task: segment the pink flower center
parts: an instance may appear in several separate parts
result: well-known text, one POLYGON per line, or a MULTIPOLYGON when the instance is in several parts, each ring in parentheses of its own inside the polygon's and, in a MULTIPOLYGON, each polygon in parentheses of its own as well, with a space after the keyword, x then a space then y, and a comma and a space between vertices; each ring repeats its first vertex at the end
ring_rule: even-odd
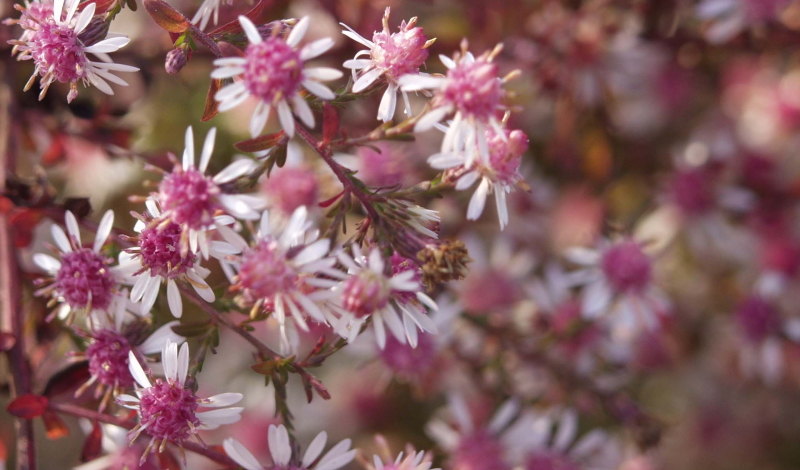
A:
POLYGON ((404 22, 398 33, 390 33, 383 31, 374 33, 373 40, 375 47, 371 49, 370 54, 377 67, 394 80, 403 75, 418 73, 419 69, 429 56, 428 48, 423 48, 427 40, 422 28, 417 27, 406 30, 404 22))
POLYGON ((74 30, 66 26, 59 25, 52 21, 41 22, 38 29, 30 39, 30 53, 39 72, 42 77, 51 73, 56 80, 63 83, 73 82, 86 77, 86 71, 87 59, 77 35, 74 30))
POLYGON ((31 2, 29 6, 24 11, 21 16, 19 25, 26 30, 38 30, 40 24, 53 19, 53 5, 49 3, 31 2))
POLYGON ((673 177, 670 186, 670 197, 681 210, 690 215, 700 215, 708 212, 715 206, 715 200, 712 182, 707 172, 700 170, 687 170, 677 172, 673 177))
POLYGON ((128 353, 132 349, 126 337, 111 329, 104 329, 94 333, 92 342, 88 346, 85 353, 89 363, 89 370, 91 375, 97 378, 100 383, 107 386, 113 386, 128 387, 133 385, 133 380, 128 367, 128 353))
POLYGON ((736 313, 736 319, 746 338, 753 343, 759 343, 778 329, 780 322, 779 314, 775 307, 763 298, 756 296, 749 298, 740 305, 736 313))
POLYGON ((286 255, 280 248, 277 241, 273 237, 268 237, 259 241, 256 246, 245 251, 242 258, 238 275, 239 283, 244 290, 245 295, 252 301, 261 300, 270 301, 277 293, 293 291, 298 280, 298 276, 294 269, 288 264, 286 255))
POLYGON ((212 224, 215 211, 219 208, 215 198, 222 192, 213 180, 194 168, 189 168, 170 173, 162 181, 159 187, 160 193, 159 200, 165 212, 173 222, 197 230, 207 227, 212 224))
POLYGON ((87 308, 90 304, 93 309, 104 309, 109 306, 116 286, 116 281, 109 269, 110 260, 88 248, 84 248, 73 252, 63 253, 61 261, 62 265, 56 276, 56 283, 58 294, 62 295, 71 308, 87 308))
POLYGON ((504 93, 498 75, 498 66, 481 58, 472 63, 468 63, 463 60, 453 69, 449 70, 447 74, 447 81, 439 96, 445 103, 454 106, 456 110, 482 121, 486 121, 494 115, 500 105, 504 93))
POLYGON ((503 458, 503 448, 501 444, 485 430, 479 430, 462 438, 453 454, 453 463, 452 467, 461 470, 506 470, 510 468, 503 458))
POLYGON ((390 289, 388 281, 383 275, 365 269, 357 274, 352 276, 345 281, 343 291, 342 300, 344 308, 359 317, 365 317, 385 307, 389 303, 390 289))
POLYGON ((277 207, 287 214, 292 214, 296 208, 303 206, 313 206, 317 201, 319 183, 315 173, 313 171, 301 168, 295 168, 285 167, 279 171, 272 174, 274 176, 264 180, 263 189, 277 207))
POLYGON ((582 467, 567 456, 556 452, 546 452, 535 453, 528 458, 525 468, 525 470, 580 470, 582 467))
POLYGON ((416 348, 411 347, 411 345, 402 343, 396 339, 393 335, 388 335, 384 349, 380 351, 380 357, 384 362, 394 373, 417 378, 424 376, 432 367, 436 358, 436 350, 435 345, 430 335, 423 334, 418 337, 418 344, 416 348))
POLYGON ((651 260, 641 249, 638 243, 631 241, 626 241, 613 246, 604 253, 601 260, 601 268, 612 287, 619 292, 641 291, 650 283, 652 274, 651 260))
POLYGON ((181 256, 180 244, 183 231, 180 225, 174 222, 170 222, 164 227, 150 225, 142 231, 139 238, 140 254, 143 268, 150 270, 151 276, 158 276, 173 279, 185 273, 187 269, 192 267, 196 259, 195 254, 190 254, 185 257, 181 256))
POLYGON ((252 44, 247 47, 246 52, 247 61, 245 66, 244 81, 251 94, 270 104, 283 98, 290 98, 299 90, 304 64, 300 57, 298 52, 284 41, 277 38, 269 38, 257 44, 252 44))
POLYGON ((147 425, 147 432, 158 440, 168 439, 175 442, 180 442, 190 437, 191 431, 191 426, 197 427, 200 423, 195 413, 198 406, 197 399, 193 392, 184 388, 181 383, 169 383, 157 378, 152 387, 144 389, 140 400, 140 422, 142 426, 147 425))

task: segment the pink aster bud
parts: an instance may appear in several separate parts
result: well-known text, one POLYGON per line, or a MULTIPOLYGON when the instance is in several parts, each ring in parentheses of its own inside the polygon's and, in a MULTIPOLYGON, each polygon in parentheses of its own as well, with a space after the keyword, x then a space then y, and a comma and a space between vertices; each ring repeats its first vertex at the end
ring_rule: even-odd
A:
POLYGON ((294 48, 278 37, 271 37, 259 43, 249 45, 246 50, 246 56, 247 60, 245 65, 244 82, 251 94, 268 103, 294 96, 300 88, 304 63, 300 57, 299 51, 294 48))
POLYGON ((487 132, 487 139, 489 147, 489 171, 491 171, 494 180, 502 183, 513 184, 520 180, 519 169, 521 163, 523 154, 528 150, 529 142, 527 135, 523 132, 519 130, 504 130, 505 136, 498 135, 491 127, 487 132))
POLYGON ((183 47, 179 47, 169 51, 166 56, 165 63, 165 69, 168 74, 177 74, 188 63, 190 51, 183 47))

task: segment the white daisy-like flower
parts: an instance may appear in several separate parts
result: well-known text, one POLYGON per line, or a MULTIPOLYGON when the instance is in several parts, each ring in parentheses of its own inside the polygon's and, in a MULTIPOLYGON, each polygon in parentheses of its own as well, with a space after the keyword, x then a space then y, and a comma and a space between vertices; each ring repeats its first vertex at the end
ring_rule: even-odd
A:
POLYGON ((516 400, 508 400, 497 410, 489 422, 484 426, 479 426, 474 421, 468 407, 467 403, 461 395, 449 395, 449 409, 454 424, 439 418, 435 418, 426 425, 426 433, 450 454, 453 468, 469 465, 475 468, 485 469, 494 468, 500 469, 509 468, 506 456, 506 440, 504 436, 510 425, 519 414, 520 406, 516 400))
POLYGON ((520 130, 501 129, 501 134, 497 134, 493 127, 485 129, 488 154, 480 153, 474 145, 469 145, 466 152, 435 153, 427 160, 433 168, 447 170, 446 179, 456 179, 455 190, 465 190, 473 186, 477 181, 481 181, 470 200, 467 212, 467 220, 477 220, 483 212, 488 194, 494 193, 501 230, 508 224, 509 218, 506 194, 513 192, 517 187, 528 188, 520 172, 522 157, 528 148, 528 137, 520 130), (467 153, 472 148, 472 155, 467 153))
POLYGON ((119 284, 125 280, 123 273, 111 265, 114 260, 100 253, 113 227, 114 212, 109 210, 104 215, 99 225, 92 248, 83 246, 77 220, 72 212, 66 211, 65 218, 68 235, 58 224, 51 227, 51 233, 56 245, 53 249, 59 254, 59 259, 43 253, 34 254, 33 262, 52 277, 42 280, 51 284, 36 291, 37 296, 51 296, 50 306, 61 304, 48 319, 56 315, 61 319, 74 320, 74 312, 114 312, 120 302, 125 305, 125 297, 121 292, 119 284))
POLYGON ((630 339, 643 328, 656 329, 659 323, 659 315, 667 314, 670 303, 666 295, 654 282, 653 259, 644 250, 643 244, 630 238, 625 238, 615 242, 602 238, 595 249, 582 247, 569 249, 565 254, 568 260, 585 267, 572 273, 577 284, 583 285, 581 310, 586 319, 595 319, 607 313, 612 327, 612 332, 618 339, 630 339))
POLYGON ((173 171, 164 175, 157 192, 150 196, 157 201, 162 211, 161 217, 180 225, 182 229, 180 246, 183 256, 190 252, 201 252, 204 258, 208 257, 210 246, 206 231, 218 228, 218 215, 225 214, 245 220, 257 220, 265 205, 265 200, 260 196, 249 194, 225 194, 221 186, 253 171, 258 165, 253 159, 236 159, 212 178, 205 174, 214 149, 216 128, 211 129, 205 138, 198 167, 196 163, 193 131, 191 125, 185 132, 185 149, 180 163, 176 162, 173 171))
MULTIPOLYGON (((35 70, 25 87, 25 91, 31 88, 37 76, 41 77, 39 98, 42 99, 53 82, 70 83, 70 91, 67 98, 70 103, 78 94, 77 83, 82 81, 85 87, 89 82, 105 94, 113 95, 113 90, 106 81, 127 87, 126 82, 111 72, 136 72, 139 68, 113 63, 107 54, 118 50, 128 44, 131 39, 120 35, 114 35, 90 45, 84 44, 82 36, 94 16, 96 7, 95 3, 90 3, 76 16, 81 0, 54 0, 52 7, 52 16, 41 21, 32 14, 24 14, 19 23, 27 31, 19 41, 13 41, 19 54, 18 60, 34 60, 35 70), (99 58, 100 62, 89 60, 87 54, 93 54, 99 58)), ((44 11, 45 7, 37 2, 39 12, 44 11)))
POLYGON ((578 415, 572 408, 563 410, 529 411, 522 415, 508 430, 504 435, 510 460, 524 468, 553 468, 575 470, 616 470, 621 462, 621 453, 617 442, 603 430, 597 429, 590 431, 578 439, 578 415))
POLYGON ((348 269, 348 273, 334 289, 339 296, 336 309, 341 317, 332 325, 337 332, 351 342, 355 340, 364 322, 371 317, 376 340, 381 350, 386 345, 386 327, 396 339, 402 343, 408 342, 412 347, 416 347, 418 340, 418 329, 424 332, 437 334, 437 327, 426 313, 425 307, 435 310, 438 308, 433 300, 422 292, 418 270, 393 265, 394 275, 388 276, 384 273, 385 263, 379 248, 374 248, 365 255, 357 245, 352 245, 353 257, 341 251, 337 259, 348 269))
MULTIPOLYGON (((271 469, 302 470, 337 470, 351 462, 355 457, 357 450, 351 448, 351 439, 342 440, 324 455, 320 457, 327 441, 327 434, 324 430, 316 436, 306 450, 301 459, 294 453, 287 430, 283 425, 270 425, 268 433, 268 446, 273 460, 271 469)), ((267 467, 261 465, 253 455, 241 444, 233 438, 228 438, 223 443, 224 450, 229 456, 246 470, 263 470, 267 467)))
MULTIPOLYGON (((129 239, 136 245, 119 254, 119 269, 126 273, 132 281, 131 300, 135 302, 141 302, 141 312, 149 312, 155 303, 162 284, 166 283, 168 304, 174 317, 178 318, 182 316, 182 299, 177 281, 184 281, 190 284, 200 297, 209 302, 215 301, 215 294, 204 280, 211 272, 200 264, 201 258, 210 256, 219 259, 239 253, 239 249, 224 241, 210 240, 203 244, 206 252, 187 251, 182 253, 181 242, 185 238, 184 227, 167 218, 163 218, 157 205, 151 198, 147 203, 147 214, 141 216, 133 230, 140 235, 129 239)), ((228 216, 218 216, 214 228, 221 226, 228 230, 224 223, 228 221, 228 216)))
POLYGON ((90 378, 75 393, 76 398, 81 396, 87 389, 96 384, 94 398, 101 398, 99 412, 104 410, 110 398, 118 396, 121 391, 133 385, 134 381, 129 369, 129 352, 135 350, 145 356, 155 354, 162 350, 167 340, 180 344, 186 339, 173 332, 172 327, 178 325, 177 321, 167 323, 154 331, 143 341, 138 330, 129 330, 126 317, 140 318, 129 313, 124 302, 118 302, 116 308, 111 314, 94 312, 89 318, 90 329, 85 332, 78 330, 78 334, 88 339, 86 351, 70 354, 70 361, 87 361, 90 378))
POLYGON ((319 232, 308 219, 307 209, 302 205, 294 211, 287 221, 272 216, 265 210, 252 244, 235 234, 230 234, 229 239, 241 252, 241 256, 230 256, 221 263, 232 284, 231 290, 241 293, 245 301, 255 309, 262 309, 268 312, 273 312, 280 326, 283 347, 288 344, 285 327, 286 317, 291 317, 296 325, 306 332, 309 328, 306 316, 325 325, 336 318, 329 302, 335 295, 331 290, 342 276, 341 272, 335 269, 336 259, 329 256, 330 239, 318 239, 319 232))
POLYGON ((493 61, 501 50, 500 46, 476 58, 472 53, 467 52, 465 42, 461 52, 450 58, 440 54, 440 59, 448 70, 446 76, 405 75, 398 80, 401 90, 408 91, 436 90, 431 102, 432 109, 418 119, 414 131, 421 132, 430 129, 449 115, 453 114, 453 120, 446 133, 441 146, 441 154, 465 154, 467 158, 463 165, 471 168, 476 152, 488 158, 489 150, 486 134, 487 125, 492 127, 497 135, 505 136, 498 113, 507 110, 503 103, 506 93, 502 85, 515 75, 511 74, 501 79, 498 74, 498 67, 493 61))
POLYGON ((162 351, 162 361, 165 379, 156 379, 152 382, 133 353, 129 352, 129 367, 132 375, 141 388, 136 391, 137 396, 122 394, 117 399, 118 403, 128 408, 137 410, 140 422, 129 432, 129 441, 133 442, 143 431, 152 436, 141 459, 142 463, 151 451, 161 453, 169 441, 182 448, 182 443, 193 436, 197 437, 200 430, 214 429, 222 425, 235 423, 240 420, 243 407, 231 407, 244 397, 240 393, 225 393, 206 398, 197 398, 195 392, 185 386, 189 365, 189 348, 187 342, 182 345, 179 353, 177 344, 167 340, 162 351), (198 407, 217 408, 211 411, 197 412, 198 407))
POLYGON ((232 5, 234 1, 230 0, 204 0, 196 13, 192 19, 191 22, 198 25, 199 29, 204 30, 209 22, 210 19, 213 18, 213 24, 216 25, 219 20, 219 10, 223 1, 228 5, 232 5))
POLYGON ((312 110, 300 92, 302 88, 324 100, 333 100, 337 95, 320 82, 340 79, 344 74, 336 69, 325 67, 305 68, 305 62, 320 56, 331 48, 335 42, 330 38, 323 38, 298 48, 310 25, 308 16, 299 20, 285 39, 275 35, 263 38, 254 24, 246 17, 240 15, 239 20, 249 42, 243 57, 230 57, 214 60, 216 68, 210 76, 215 79, 241 78, 238 82, 225 86, 216 93, 215 98, 219 103, 219 111, 227 111, 239 105, 251 96, 259 101, 250 121, 249 130, 254 138, 263 130, 272 109, 276 109, 281 125, 288 136, 294 136, 295 124, 292 110, 307 127, 314 127, 315 119, 312 110))
POLYGON ((343 23, 339 23, 347 29, 343 34, 368 48, 357 52, 354 59, 343 62, 344 67, 352 69, 354 83, 352 87, 353 93, 359 93, 367 89, 380 78, 385 78, 387 87, 382 97, 378 112, 377 119, 386 122, 391 121, 395 113, 398 90, 404 99, 406 115, 411 116, 411 109, 407 91, 399 90, 398 83, 399 78, 405 75, 420 74, 419 69, 423 66, 429 55, 428 48, 434 43, 435 39, 428 40, 421 27, 415 27, 417 20, 416 16, 407 22, 402 21, 398 33, 390 33, 388 22, 391 8, 387 7, 383 19, 383 30, 374 32, 371 42, 343 23), (367 55, 369 58, 359 58, 367 55))

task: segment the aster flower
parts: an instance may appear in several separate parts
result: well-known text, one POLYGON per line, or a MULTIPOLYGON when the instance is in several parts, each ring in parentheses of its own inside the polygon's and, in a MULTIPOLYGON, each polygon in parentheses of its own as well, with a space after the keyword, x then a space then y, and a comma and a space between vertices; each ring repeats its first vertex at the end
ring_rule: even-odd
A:
POLYGON ((190 125, 185 132, 185 147, 181 163, 176 162, 172 172, 165 174, 159 185, 157 193, 151 194, 163 211, 160 217, 164 220, 170 220, 181 227, 180 247, 182 256, 187 256, 189 251, 203 253, 205 259, 209 251, 209 242, 206 231, 216 228, 215 221, 220 214, 226 213, 237 218, 248 220, 257 220, 264 203, 262 197, 246 194, 225 194, 220 185, 230 182, 252 171, 257 166, 254 161, 247 159, 235 160, 212 178, 205 174, 214 149, 216 129, 212 128, 206 136, 200 158, 199 166, 196 166, 193 130, 190 125))
POLYGON ((500 135, 494 127, 485 128, 485 139, 488 146, 488 154, 480 153, 472 145, 473 152, 479 155, 477 159, 467 153, 438 153, 431 156, 428 161, 433 168, 446 170, 445 179, 456 180, 455 189, 466 190, 481 180, 470 201, 467 213, 467 220, 477 220, 483 212, 488 194, 494 193, 501 230, 505 228, 509 220, 506 194, 512 192, 517 187, 528 189, 519 170, 522 156, 528 149, 528 138, 521 130, 500 129, 500 135))
POLYGON ((599 241, 596 249, 582 248, 572 248, 565 254, 569 260, 585 267, 573 273, 577 283, 584 286, 581 311, 585 319, 595 319, 607 312, 612 313, 612 321, 615 334, 625 338, 644 327, 652 330, 658 326, 658 316, 667 313, 669 302, 665 294, 653 281, 653 260, 644 250, 641 243, 630 238, 625 238, 615 242, 604 239, 599 241))
POLYGON ((590 431, 578 439, 578 415, 572 408, 562 410, 549 410, 544 412, 532 411, 527 412, 522 416, 509 428, 504 437, 508 443, 510 459, 522 465, 518 468, 526 470, 556 469, 563 470, 613 470, 618 468, 621 458, 620 451, 616 442, 604 431, 597 429, 590 431))
POLYGON ((117 35, 92 44, 87 44, 82 36, 94 15, 96 7, 95 3, 90 3, 75 17, 80 0, 54 0, 51 17, 39 18, 50 9, 43 5, 27 9, 19 23, 26 31, 19 41, 12 41, 19 53, 18 60, 33 60, 35 65, 34 72, 24 89, 29 91, 37 76, 41 77, 39 100, 43 99, 53 82, 70 83, 70 89, 67 99, 70 103, 78 94, 77 85, 80 80, 86 86, 89 82, 105 94, 113 95, 113 91, 107 81, 127 87, 127 83, 111 72, 136 72, 138 68, 112 63, 107 53, 114 52, 127 45, 130 40, 126 37, 117 35), (99 62, 90 60, 86 54, 93 54, 102 60, 99 62))
POLYGON ((259 102, 250 121, 249 129, 253 138, 263 130, 272 108, 276 108, 281 125, 289 138, 294 135, 295 124, 292 110, 307 127, 314 127, 315 120, 312 110, 301 93, 301 87, 324 100, 333 100, 336 94, 320 82, 339 79, 343 75, 341 71, 328 67, 305 68, 305 62, 315 58, 329 50, 335 44, 331 38, 319 39, 298 49, 298 45, 305 35, 310 24, 309 18, 305 17, 298 21, 284 40, 275 34, 264 40, 256 27, 247 17, 240 16, 239 20, 249 42, 244 57, 231 57, 214 60, 215 68, 210 77, 217 79, 241 77, 241 81, 223 87, 214 97, 219 103, 219 111, 227 111, 237 106, 250 96, 255 97, 259 102))
MULTIPOLYGON (((205 254, 189 250, 184 253, 181 249, 181 241, 185 240, 184 227, 167 218, 162 218, 159 208, 153 200, 147 200, 148 213, 140 216, 133 230, 138 233, 138 237, 128 238, 136 245, 120 253, 120 269, 127 273, 134 280, 130 298, 135 302, 141 301, 141 312, 150 312, 158 295, 162 283, 166 283, 168 304, 174 317, 178 318, 182 317, 182 299, 177 281, 187 281, 199 296, 208 302, 213 302, 215 298, 214 292, 204 280, 211 272, 200 265, 202 255, 220 259, 239 252, 234 246, 223 241, 212 240, 202 244, 205 254)), ((220 216, 215 219, 215 228, 222 225, 227 216, 220 216)))
POLYGON ((351 92, 359 93, 365 90, 382 77, 386 79, 387 87, 382 97, 378 112, 377 119, 386 122, 391 121, 395 113, 398 90, 404 99, 406 116, 412 114, 407 92, 398 89, 398 81, 401 76, 419 74, 419 68, 423 66, 429 55, 428 48, 434 43, 435 39, 428 40, 421 27, 416 27, 417 17, 411 18, 408 22, 402 21, 398 33, 391 33, 388 22, 391 8, 387 6, 382 22, 384 30, 374 32, 371 42, 343 23, 339 23, 347 29, 343 34, 368 48, 357 53, 353 59, 344 62, 344 67, 352 69, 354 82, 351 92), (369 59, 358 59, 363 56, 369 56, 369 59))
MULTIPOLYGON (((346 439, 340 442, 321 457, 320 456, 327 442, 327 432, 321 432, 313 439, 303 455, 302 459, 294 453, 287 430, 283 425, 270 425, 268 433, 268 444, 273 463, 269 468, 276 470, 337 470, 351 462, 355 457, 357 450, 351 448, 351 439, 346 439)), ((223 442, 224 452, 246 470, 261 470, 265 469, 245 447, 233 438, 228 438, 223 442)))
POLYGON ((95 398, 102 398, 99 407, 100 413, 104 410, 110 398, 118 396, 123 389, 133 386, 134 380, 129 369, 129 352, 135 350, 146 356, 160 352, 167 340, 180 344, 185 339, 173 332, 172 327, 178 325, 177 321, 167 323, 146 336, 141 323, 124 323, 128 312, 124 302, 119 302, 114 312, 90 315, 90 330, 85 332, 78 330, 78 334, 88 339, 85 351, 70 355, 74 361, 87 360, 90 377, 75 393, 76 398, 80 396, 88 389, 96 383, 95 398))
POLYGON ((70 210, 64 213, 68 234, 58 225, 53 225, 50 231, 57 246, 51 248, 59 255, 59 259, 39 252, 33 256, 34 263, 52 276, 38 282, 51 284, 36 291, 36 295, 51 297, 50 306, 60 303, 60 307, 48 319, 56 315, 71 322, 75 312, 114 312, 119 301, 125 303, 125 297, 120 292, 119 283, 125 279, 119 271, 112 267, 113 259, 102 255, 101 250, 112 229, 114 218, 113 211, 109 210, 104 215, 99 225, 92 248, 83 246, 77 220, 70 210))
POLYGON ((290 316, 299 328, 308 331, 307 316, 318 322, 326 324, 335 317, 327 303, 333 296, 331 289, 342 274, 334 268, 336 259, 328 256, 330 248, 330 239, 318 239, 319 230, 312 230, 311 222, 307 220, 307 211, 304 206, 295 210, 289 219, 284 223, 271 216, 265 210, 251 246, 239 236, 237 240, 231 239, 241 251, 241 255, 230 257, 222 264, 232 283, 231 290, 241 293, 243 300, 255 310, 273 311, 280 326, 283 345, 288 345, 285 329, 286 317, 290 316))
POLYGON ((506 457, 506 442, 503 438, 504 432, 519 413, 519 403, 514 400, 507 401, 499 408, 486 426, 478 427, 472 418, 465 400, 459 395, 450 395, 449 400, 449 409, 455 421, 456 427, 437 417, 426 425, 427 434, 433 438, 437 443, 451 455, 451 467, 467 470, 510 470, 511 466, 506 457))
POLYGON ((352 245, 353 257, 341 251, 337 258, 348 270, 348 274, 334 289, 339 296, 336 308, 341 317, 333 326, 336 331, 350 342, 354 341, 365 321, 370 317, 378 346, 382 349, 386 343, 386 327, 400 343, 408 343, 414 348, 418 342, 418 329, 424 332, 437 333, 436 326, 425 313, 425 307, 436 310, 436 303, 421 291, 419 268, 410 269, 400 263, 392 264, 393 276, 387 276, 384 271, 385 263, 378 248, 374 248, 365 255, 357 245, 352 245))
POLYGON ((182 443, 194 435, 202 443, 197 432, 201 430, 214 429, 222 425, 238 422, 243 408, 230 406, 239 402, 244 397, 238 393, 225 393, 206 398, 198 398, 193 390, 185 386, 189 364, 189 350, 187 342, 182 345, 179 353, 177 344, 167 340, 162 351, 162 357, 165 379, 156 379, 152 383, 134 354, 129 351, 129 363, 130 371, 138 385, 143 388, 137 390, 137 396, 122 394, 117 399, 118 403, 128 408, 137 410, 140 422, 129 432, 129 442, 135 441, 141 433, 146 431, 151 437, 140 462, 144 462, 150 452, 162 452, 169 441, 178 445, 183 453, 182 443), (218 408, 210 411, 198 412, 198 407, 218 408))
POLYGON ((475 151, 488 158, 489 150, 486 135, 487 126, 494 128, 497 135, 506 136, 496 115, 506 109, 503 102, 506 93, 503 87, 504 83, 514 77, 514 72, 501 79, 498 74, 498 67, 493 61, 502 49, 500 45, 476 58, 472 53, 468 52, 466 42, 462 42, 462 50, 452 58, 440 54, 440 59, 448 70, 446 76, 405 75, 398 80, 401 90, 407 91, 436 90, 431 102, 432 109, 419 118, 415 126, 415 132, 426 131, 449 115, 454 114, 453 120, 445 135, 441 147, 441 154, 464 153, 467 157, 464 166, 471 167, 475 157, 475 151))
MULTIPOLYGON (((213 17, 213 24, 216 25, 219 19, 219 9, 223 0, 204 0, 196 13, 192 19, 191 22, 198 25, 201 30, 205 29, 210 19, 213 17)), ((232 5, 234 1, 230 0, 224 0, 227 5, 232 5)))

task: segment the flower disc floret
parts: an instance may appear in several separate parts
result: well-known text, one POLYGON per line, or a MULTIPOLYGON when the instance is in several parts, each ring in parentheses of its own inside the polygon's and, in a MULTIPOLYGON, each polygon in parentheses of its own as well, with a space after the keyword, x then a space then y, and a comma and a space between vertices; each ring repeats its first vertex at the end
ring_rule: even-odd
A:
POLYGON ((607 279, 613 288, 620 292, 641 291, 649 285, 652 275, 652 267, 650 258, 643 252, 639 244, 634 241, 624 241, 606 250, 601 259, 601 268, 607 279))
POLYGON ((162 181, 159 187, 159 201, 171 220, 176 223, 196 230, 212 225, 214 214, 220 207, 216 201, 216 197, 222 192, 212 178, 206 176, 196 168, 191 167, 168 174, 162 181))
POLYGON ((129 370, 128 356, 131 346, 126 337, 111 329, 103 329, 93 334, 93 341, 88 346, 85 352, 89 367, 90 374, 102 384, 108 386, 131 387, 134 382, 129 370))
POLYGON ((116 281, 109 268, 111 260, 88 248, 84 248, 79 250, 62 254, 61 267, 56 276, 57 291, 73 309, 91 307, 95 309, 105 309, 111 302, 115 291, 116 281))
POLYGON ((182 256, 180 246, 183 233, 181 226, 173 222, 168 222, 163 228, 161 224, 151 225, 142 230, 139 241, 141 261, 143 269, 149 269, 151 276, 159 276, 171 279, 176 278, 186 273, 187 269, 192 268, 197 256, 189 252, 186 256, 182 256))
POLYGON ((183 387, 180 383, 156 379, 155 383, 150 387, 143 390, 139 404, 142 427, 146 427, 148 433, 158 440, 166 439, 175 442, 181 442, 189 438, 192 433, 192 427, 200 426, 200 421, 195 414, 198 407, 197 398, 193 392, 183 387))
POLYGON ((301 59, 298 51, 281 39, 272 37, 256 44, 250 44, 246 50, 247 61, 244 67, 244 81, 251 94, 266 102, 271 103, 281 99, 294 96, 300 88, 304 63, 301 59))

